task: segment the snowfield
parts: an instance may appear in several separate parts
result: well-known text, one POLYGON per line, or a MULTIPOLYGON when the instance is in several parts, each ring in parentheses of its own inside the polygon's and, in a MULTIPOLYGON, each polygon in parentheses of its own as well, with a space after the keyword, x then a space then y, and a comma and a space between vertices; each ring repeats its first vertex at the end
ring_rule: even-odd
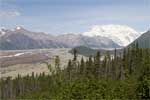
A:
POLYGON ((20 56, 26 54, 30 54, 28 53, 32 54, 32 52, 26 52, 22 53, 18 53, 11 55, 4 56, 0 56, 0 58, 3 58, 14 57, 20 56))
POLYGON ((142 33, 137 32, 133 29, 127 26, 123 25, 96 25, 94 26, 93 26, 91 30, 87 32, 82 33, 83 35, 92 37, 97 36, 107 37, 108 38, 112 40, 116 43, 121 46, 126 46, 132 42, 139 37, 142 33))

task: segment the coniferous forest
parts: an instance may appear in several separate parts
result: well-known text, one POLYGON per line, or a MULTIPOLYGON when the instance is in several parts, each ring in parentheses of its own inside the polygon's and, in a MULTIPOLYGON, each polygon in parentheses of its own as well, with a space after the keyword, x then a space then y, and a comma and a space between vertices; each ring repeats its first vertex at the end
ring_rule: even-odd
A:
POLYGON ((60 63, 61 59, 60 60, 58 55, 55 60, 55 67, 49 64, 47 65, 50 72, 49 76, 44 73, 37 75, 33 73, 29 77, 29 75, 23 77, 19 75, 13 79, 11 77, 5 78, 0 79, 0 98, 3 100, 16 100, 14 99, 23 100, 28 100, 26 99, 35 100, 99 100, 104 99, 108 100, 115 99, 119 99, 123 100, 128 99, 150 99, 150 49, 145 49, 139 48, 137 44, 134 48, 124 49, 123 53, 118 55, 115 49, 113 56, 107 52, 104 58, 99 51, 95 56, 91 56, 87 59, 82 58, 80 62, 78 59, 78 52, 74 48, 73 54, 74 58, 69 60, 67 65, 62 71, 60 67, 60 63))

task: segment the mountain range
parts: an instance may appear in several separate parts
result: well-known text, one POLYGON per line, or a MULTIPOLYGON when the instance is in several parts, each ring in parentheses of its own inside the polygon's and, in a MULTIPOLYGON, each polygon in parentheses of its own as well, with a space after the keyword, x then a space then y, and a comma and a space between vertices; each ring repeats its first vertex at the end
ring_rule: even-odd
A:
MULTIPOLYGON (((76 49, 77 50, 79 54, 86 56, 91 56, 96 55, 96 54, 99 50, 103 56, 104 55, 107 53, 108 50, 111 55, 112 54, 114 53, 114 50, 109 50, 98 49, 94 49, 87 47, 83 46, 79 46, 77 47, 76 47, 69 51, 72 53, 73 53, 73 50, 76 49)), ((143 34, 138 38, 132 42, 132 43, 125 47, 126 48, 131 48, 135 46, 137 43, 139 47, 142 48, 150 48, 150 30, 148 31, 143 34)), ((117 53, 120 55, 122 52, 123 54, 123 49, 117 49, 117 53)))
POLYGON ((0 32, 0 50, 13 50, 32 49, 51 48, 73 48, 79 46, 84 46, 92 48, 103 49, 120 48, 126 45, 125 43, 118 41, 119 40, 127 41, 127 44, 136 39, 140 34, 137 33, 137 32, 130 28, 123 26, 116 25, 112 26, 111 24, 111 30, 109 24, 108 26, 97 26, 97 29, 94 30, 98 32, 92 32, 94 29, 90 32, 86 32, 79 34, 64 34, 56 36, 48 34, 41 32, 33 32, 23 28, 24 27, 17 27, 14 29, 13 30, 7 29, 2 28, 0 32), (101 35, 105 33, 106 34, 110 33, 111 34, 104 36, 105 35, 101 35), (119 36, 117 40, 117 35, 119 36), (127 36, 124 34, 127 33, 127 36))
POLYGON ((59 43, 53 40, 56 40, 53 37, 53 36, 43 33, 41 33, 31 32, 21 27, 17 27, 15 30, 11 30, 3 29, 2 30, 0 33, 0 49, 3 50, 14 50, 29 49, 46 48, 50 48, 65 47, 66 45, 62 43, 59 43))

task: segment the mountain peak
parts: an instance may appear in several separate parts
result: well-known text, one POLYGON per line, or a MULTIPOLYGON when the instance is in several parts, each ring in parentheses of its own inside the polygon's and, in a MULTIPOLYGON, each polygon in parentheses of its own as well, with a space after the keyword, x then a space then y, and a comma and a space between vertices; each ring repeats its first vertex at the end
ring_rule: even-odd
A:
POLYGON ((17 30, 25 30, 23 27, 19 26, 18 26, 14 29, 17 30))
POLYGON ((22 27, 18 26, 17 25, 16 30, 20 30, 21 28, 22 27))
POLYGON ((126 46, 132 42, 141 35, 141 34, 137 32, 133 29, 128 26, 124 25, 116 25, 111 24, 107 25, 96 25, 88 32, 83 33, 83 35, 89 36, 91 37, 95 36, 99 36, 106 37, 112 40, 116 43, 121 46, 126 46))

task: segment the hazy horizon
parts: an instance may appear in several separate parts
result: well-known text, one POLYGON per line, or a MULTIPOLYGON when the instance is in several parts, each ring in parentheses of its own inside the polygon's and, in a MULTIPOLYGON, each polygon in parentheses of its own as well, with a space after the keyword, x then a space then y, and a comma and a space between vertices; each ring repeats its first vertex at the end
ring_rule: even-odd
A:
POLYGON ((79 33, 86 32, 90 30, 94 25, 104 25, 111 24, 126 25, 134 29, 139 32, 141 32, 146 31, 149 27, 150 17, 150 13, 148 13, 150 8, 150 1, 148 0, 94 0, 60 0, 62 1, 56 0, 0 0, 0 20, 1 26, 8 28, 13 28, 17 26, 21 26, 29 30, 33 31, 51 33, 49 34, 79 33))

